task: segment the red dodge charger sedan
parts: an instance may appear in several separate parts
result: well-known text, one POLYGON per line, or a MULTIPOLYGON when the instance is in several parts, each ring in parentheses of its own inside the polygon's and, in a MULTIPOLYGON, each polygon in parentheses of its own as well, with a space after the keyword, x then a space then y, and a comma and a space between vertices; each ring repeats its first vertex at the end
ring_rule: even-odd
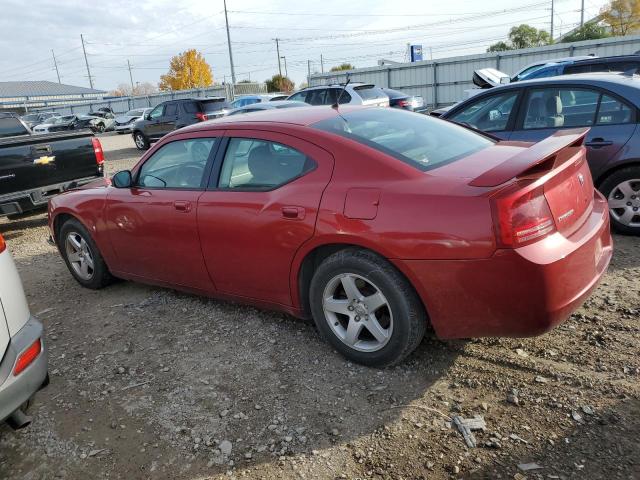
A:
POLYGON ((418 346, 429 324, 440 338, 487 336, 528 336, 543 333, 562 321, 585 300, 607 268, 613 251, 606 200, 594 189, 582 144, 587 130, 564 130, 536 144, 502 141, 432 117, 399 110, 340 106, 271 110, 207 122, 180 129, 163 138, 130 170, 53 198, 48 208, 51 234, 72 275, 82 286, 98 289, 118 277, 281 310, 300 317, 312 317, 323 337, 347 358, 373 367, 398 363, 418 346))

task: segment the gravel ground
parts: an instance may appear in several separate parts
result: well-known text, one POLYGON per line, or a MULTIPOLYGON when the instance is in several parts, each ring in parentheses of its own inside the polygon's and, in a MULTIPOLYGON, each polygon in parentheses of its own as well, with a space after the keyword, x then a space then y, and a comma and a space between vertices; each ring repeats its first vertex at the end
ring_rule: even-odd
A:
MULTIPOLYGON (((553 332, 533 339, 483 339, 443 343, 429 335, 410 359, 394 369, 376 370, 350 364, 319 339, 313 325, 284 315, 123 281, 100 292, 82 289, 71 277, 55 249, 47 245, 46 215, 40 214, 17 220, 0 220, 0 228, 16 260, 34 314, 45 323, 50 351, 51 386, 40 392, 32 409, 34 424, 18 433, 0 426, 0 479, 190 479, 241 477, 251 478, 482 479, 640 479, 640 340, 640 240, 616 235, 614 260, 601 286, 578 312, 553 332), (450 420, 454 416, 483 416, 487 429, 474 431, 477 447, 469 448, 450 420)), ((129 136, 103 135, 109 173, 131 166, 140 157, 129 136)))

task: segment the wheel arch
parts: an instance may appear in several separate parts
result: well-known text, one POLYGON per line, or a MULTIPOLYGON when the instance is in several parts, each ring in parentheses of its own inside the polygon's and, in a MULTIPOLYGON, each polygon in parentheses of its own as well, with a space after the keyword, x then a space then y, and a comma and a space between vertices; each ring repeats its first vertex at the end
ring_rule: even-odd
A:
POLYGON ((594 181, 595 186, 599 189, 603 182, 609 177, 614 174, 618 171, 626 168, 635 167, 640 167, 640 159, 636 158, 622 163, 616 163, 615 165, 601 173, 598 176, 594 181))

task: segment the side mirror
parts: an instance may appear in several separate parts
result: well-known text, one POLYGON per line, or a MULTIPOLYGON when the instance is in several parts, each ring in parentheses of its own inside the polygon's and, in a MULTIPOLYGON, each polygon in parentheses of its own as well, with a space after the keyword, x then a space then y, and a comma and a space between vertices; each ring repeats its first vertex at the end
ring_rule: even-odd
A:
POLYGON ((124 170, 119 172, 118 172, 113 176, 112 181, 112 185, 116 188, 130 188, 132 184, 132 178, 130 170, 124 170))
POLYGON ((147 114, 146 114, 144 118, 146 119, 144 120, 151 120, 151 114, 149 113, 147 114))

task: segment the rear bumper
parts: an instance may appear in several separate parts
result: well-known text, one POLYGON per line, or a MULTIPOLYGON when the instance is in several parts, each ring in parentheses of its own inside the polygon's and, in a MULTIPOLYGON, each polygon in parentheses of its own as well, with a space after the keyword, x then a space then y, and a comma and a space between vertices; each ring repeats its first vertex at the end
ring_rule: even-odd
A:
POLYGON ((546 332, 563 321, 585 301, 606 271, 612 256, 612 241, 609 228, 609 216, 606 200, 595 190, 594 209, 582 227, 567 239, 557 233, 531 245, 511 250, 499 250, 489 259, 450 261, 403 261, 401 267, 406 269, 427 308, 433 327, 440 338, 461 338, 491 336, 506 336, 521 337, 537 335, 546 332))
POLYGON ((0 421, 4 421, 8 417, 47 383, 47 351, 42 324, 32 316, 22 329, 12 338, 7 350, 0 364, 0 421), (13 369, 18 355, 35 342, 39 337, 41 341, 42 349, 38 357, 21 373, 17 376, 13 376, 13 369))
POLYGON ((13 193, 0 196, 0 216, 24 213, 38 208, 46 206, 50 198, 55 195, 74 188, 84 185, 104 175, 100 170, 95 176, 83 178, 23 191, 13 193))

